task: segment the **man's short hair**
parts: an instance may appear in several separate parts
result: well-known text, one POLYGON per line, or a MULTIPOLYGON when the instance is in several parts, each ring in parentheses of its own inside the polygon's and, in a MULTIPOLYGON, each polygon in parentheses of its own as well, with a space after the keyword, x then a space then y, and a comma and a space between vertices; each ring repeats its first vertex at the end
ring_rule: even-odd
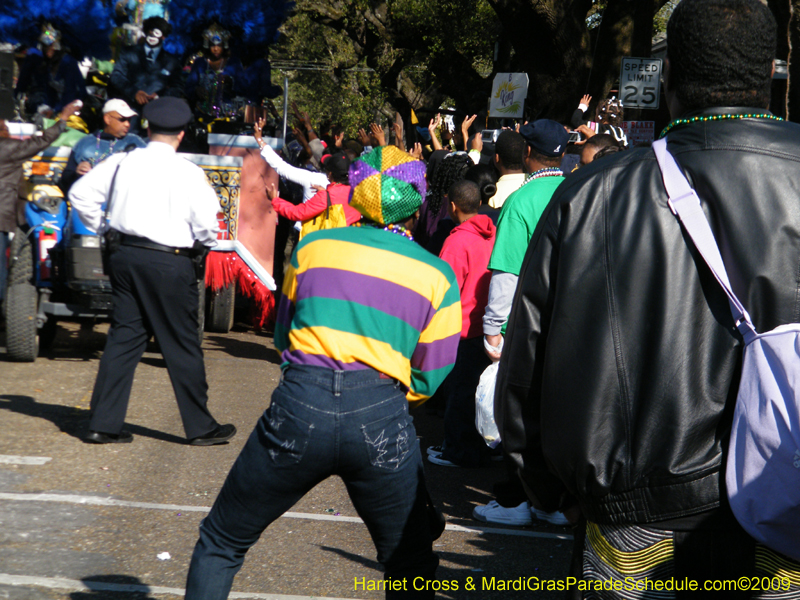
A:
POLYGON ((748 106, 766 108, 770 100, 772 62, 776 52, 776 22, 769 8, 759 0, 683 0, 674 10, 667 26, 668 43, 667 54, 670 64, 669 84, 686 112, 713 106, 748 106))
POLYGON ((555 168, 560 167, 562 160, 562 156, 553 157, 547 156, 539 152, 533 148, 529 146, 530 154, 531 158, 532 158, 542 165, 547 168, 555 168))
POLYGON ((452 184, 449 189, 448 194, 449 201, 453 202, 459 210, 466 214, 474 214, 478 212, 481 204, 481 196, 480 189, 475 182, 463 179, 452 184))
POLYGON ((503 130, 499 135, 495 144, 495 152, 506 169, 523 169, 526 144, 525 140, 519 133, 509 130, 503 130))
POLYGON ((605 134, 600 134, 590 137, 584 144, 585 147, 595 147, 599 151, 612 146, 620 146, 612 134, 605 134))

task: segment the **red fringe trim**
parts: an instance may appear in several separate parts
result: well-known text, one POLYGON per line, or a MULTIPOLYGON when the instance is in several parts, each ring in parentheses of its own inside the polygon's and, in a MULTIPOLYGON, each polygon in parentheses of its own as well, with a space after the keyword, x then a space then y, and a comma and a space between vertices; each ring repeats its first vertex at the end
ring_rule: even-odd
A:
POLYGON ((251 320, 253 326, 260 331, 265 325, 271 325, 275 320, 275 299, 273 294, 260 280, 240 257, 234 252, 210 252, 207 256, 205 278, 206 286, 216 291, 235 283, 239 292, 252 300, 251 320))

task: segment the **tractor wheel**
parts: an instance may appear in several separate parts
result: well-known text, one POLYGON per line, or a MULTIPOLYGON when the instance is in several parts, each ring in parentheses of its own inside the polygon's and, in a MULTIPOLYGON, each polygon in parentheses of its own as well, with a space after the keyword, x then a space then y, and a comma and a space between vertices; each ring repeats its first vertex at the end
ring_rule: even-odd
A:
POLYGON ((230 285, 210 294, 209 309, 206 325, 209 332, 224 333, 229 332, 233 325, 234 321, 234 317, 236 286, 232 282, 230 285))
POLYGON ((8 358, 18 362, 33 362, 38 354, 37 313, 38 293, 33 281, 33 251, 29 238, 19 228, 11 244, 6 303, 6 333, 8 358))

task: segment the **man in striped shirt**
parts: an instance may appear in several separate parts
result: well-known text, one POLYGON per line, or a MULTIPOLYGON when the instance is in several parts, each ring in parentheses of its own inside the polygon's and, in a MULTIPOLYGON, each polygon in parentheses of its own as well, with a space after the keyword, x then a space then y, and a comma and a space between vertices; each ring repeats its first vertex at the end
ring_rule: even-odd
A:
POLYGON ((388 146, 379 148, 351 165, 352 205, 365 216, 358 226, 315 232, 305 237, 296 249, 284 283, 274 340, 284 359, 283 376, 269 406, 232 469, 208 517, 203 522, 189 571, 186 599, 225 599, 248 548, 256 542, 263 530, 319 482, 336 473, 344 480, 355 508, 368 527, 385 570, 386 598, 434 598, 434 591, 425 591, 425 580, 433 578, 439 560, 433 551, 421 457, 408 407, 428 399, 453 367, 461 329, 461 310, 458 285, 450 266, 412 242, 410 231, 425 193, 425 166, 397 148, 388 146))

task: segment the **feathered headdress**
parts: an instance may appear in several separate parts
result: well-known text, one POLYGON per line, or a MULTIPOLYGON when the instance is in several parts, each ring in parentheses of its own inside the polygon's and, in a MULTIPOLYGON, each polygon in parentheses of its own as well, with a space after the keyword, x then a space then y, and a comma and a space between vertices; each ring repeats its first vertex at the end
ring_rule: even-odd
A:
POLYGON ((170 4, 170 20, 173 25, 173 33, 165 42, 166 50, 180 54, 196 49, 202 34, 202 44, 206 46, 205 30, 211 29, 208 24, 213 22, 226 32, 235 32, 235 36, 229 34, 228 44, 234 43, 239 46, 266 46, 277 40, 279 28, 286 18, 294 2, 286 0, 172 0, 170 4))
MULTIPOLYGON (((110 57, 109 39, 115 25, 115 2, 106 0, 1 0, 0 5, 0 40, 16 44, 37 45, 41 32, 41 24, 47 22, 61 32, 61 44, 77 56, 91 56, 104 59, 110 57)), ((208 27, 208 23, 215 21, 225 30, 236 31, 235 41, 243 46, 262 47, 274 42, 278 36, 278 30, 294 3, 288 0, 170 0, 169 5, 169 21, 174 31, 164 42, 167 50, 180 55, 197 47, 197 34, 208 27)))
POLYGON ((203 32, 203 45, 205 49, 215 45, 221 46, 227 50, 229 46, 229 40, 231 36, 230 32, 223 28, 217 23, 213 23, 210 27, 203 32))
POLYGON ((46 47, 53 47, 57 51, 61 49, 60 39, 62 34, 49 23, 45 23, 42 27, 42 32, 38 39, 39 45, 39 49, 42 50, 46 47))

